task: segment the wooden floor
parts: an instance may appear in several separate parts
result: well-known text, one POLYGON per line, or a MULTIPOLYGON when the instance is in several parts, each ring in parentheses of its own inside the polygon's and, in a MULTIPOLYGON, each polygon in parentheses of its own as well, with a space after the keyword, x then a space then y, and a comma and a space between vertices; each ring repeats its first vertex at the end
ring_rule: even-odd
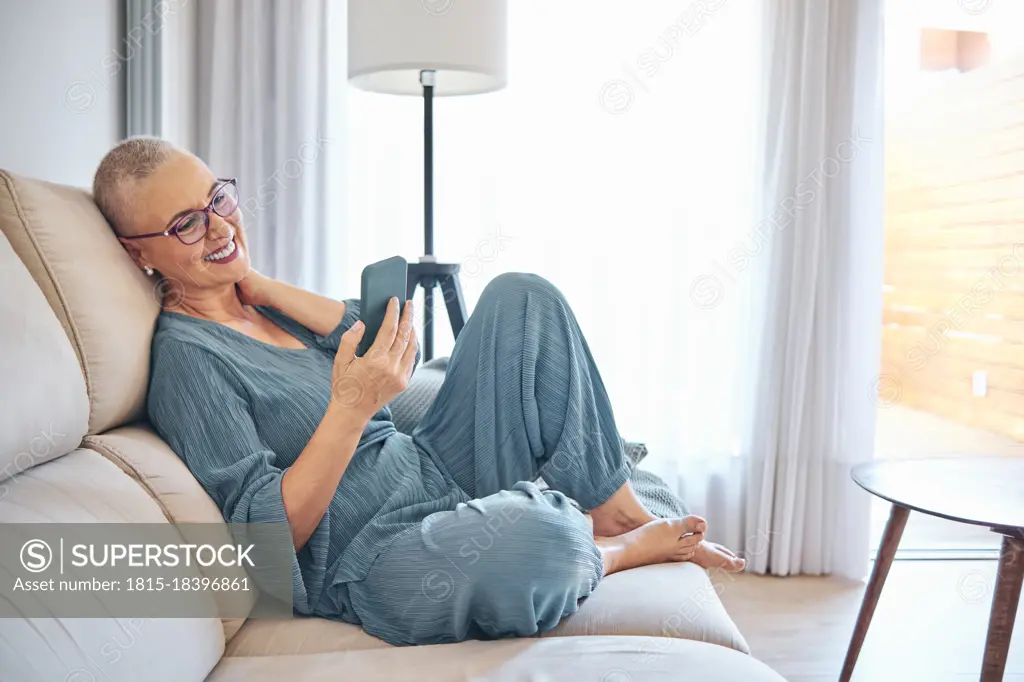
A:
MULTIPOLYGON (((996 565, 995 561, 897 561, 892 566, 854 675, 854 682, 968 682, 979 678, 996 565)), ((861 582, 811 577, 776 578, 743 574, 739 576, 712 576, 724 604, 751 646, 754 655, 792 682, 837 682, 865 585, 861 582)), ((1017 624, 1004 682, 1024 682, 1024 604, 1017 616, 1017 624)))
POLYGON ((899 405, 879 408, 877 412, 876 433, 876 459, 890 458, 937 457, 976 454, 983 454, 987 456, 1024 456, 1024 444, 1002 435, 960 424, 940 416, 912 409, 899 405))

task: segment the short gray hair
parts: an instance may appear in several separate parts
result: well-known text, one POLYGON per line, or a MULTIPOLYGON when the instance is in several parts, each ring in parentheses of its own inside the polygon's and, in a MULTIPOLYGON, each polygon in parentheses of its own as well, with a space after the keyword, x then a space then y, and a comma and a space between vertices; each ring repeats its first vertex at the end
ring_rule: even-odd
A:
POLYGON ((132 195, 139 182, 148 177, 179 149, 171 143, 158 138, 141 136, 127 139, 119 143, 105 155, 96 172, 93 183, 93 196, 96 204, 117 235, 125 235, 124 228, 130 220, 132 213, 132 195))

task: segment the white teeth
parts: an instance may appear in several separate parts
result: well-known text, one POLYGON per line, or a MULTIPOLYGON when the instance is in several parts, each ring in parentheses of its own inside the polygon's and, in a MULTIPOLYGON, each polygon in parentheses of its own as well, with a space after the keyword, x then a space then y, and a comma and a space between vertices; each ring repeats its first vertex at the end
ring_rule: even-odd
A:
POLYGON ((203 258, 203 260, 208 262, 218 260, 230 255, 233 253, 236 247, 234 239, 232 239, 224 248, 203 258))

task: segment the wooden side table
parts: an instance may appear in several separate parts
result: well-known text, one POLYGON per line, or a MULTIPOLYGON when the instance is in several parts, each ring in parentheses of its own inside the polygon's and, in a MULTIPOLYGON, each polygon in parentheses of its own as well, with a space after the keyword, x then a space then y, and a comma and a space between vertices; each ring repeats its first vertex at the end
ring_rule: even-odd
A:
POLYGON ((892 508, 859 613, 839 682, 849 682, 911 510, 959 522, 987 527, 1003 536, 997 576, 980 680, 986 682, 1002 682, 1016 614, 1024 580, 1024 459, 1006 458, 959 457, 955 458, 877 461, 856 466, 852 473, 853 480, 867 491, 892 503, 892 508))

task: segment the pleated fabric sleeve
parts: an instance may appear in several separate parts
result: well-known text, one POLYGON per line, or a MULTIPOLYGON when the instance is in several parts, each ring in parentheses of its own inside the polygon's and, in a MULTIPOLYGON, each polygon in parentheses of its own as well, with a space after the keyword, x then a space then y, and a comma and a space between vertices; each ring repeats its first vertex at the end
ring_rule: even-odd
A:
POLYGON ((340 322, 330 334, 323 336, 316 334, 313 335, 318 346, 326 350, 336 352, 340 344, 341 336, 359 319, 360 307, 360 303, 358 299, 345 299, 345 312, 340 322))
MULTIPOLYGON (((244 386, 221 359, 197 345, 167 338, 154 353, 151 388, 148 405, 150 420, 158 432, 185 462, 194 476, 221 509, 225 520, 230 523, 288 523, 282 496, 283 471, 274 452, 263 443, 257 432, 244 386)), ((293 604, 302 613, 312 612, 307 594, 319 594, 322 572, 313 572, 304 576, 297 558, 292 554, 293 604)), ((329 518, 326 514, 302 550, 325 559, 330 540, 329 518)), ((288 429, 284 423, 267 427, 288 429)))

